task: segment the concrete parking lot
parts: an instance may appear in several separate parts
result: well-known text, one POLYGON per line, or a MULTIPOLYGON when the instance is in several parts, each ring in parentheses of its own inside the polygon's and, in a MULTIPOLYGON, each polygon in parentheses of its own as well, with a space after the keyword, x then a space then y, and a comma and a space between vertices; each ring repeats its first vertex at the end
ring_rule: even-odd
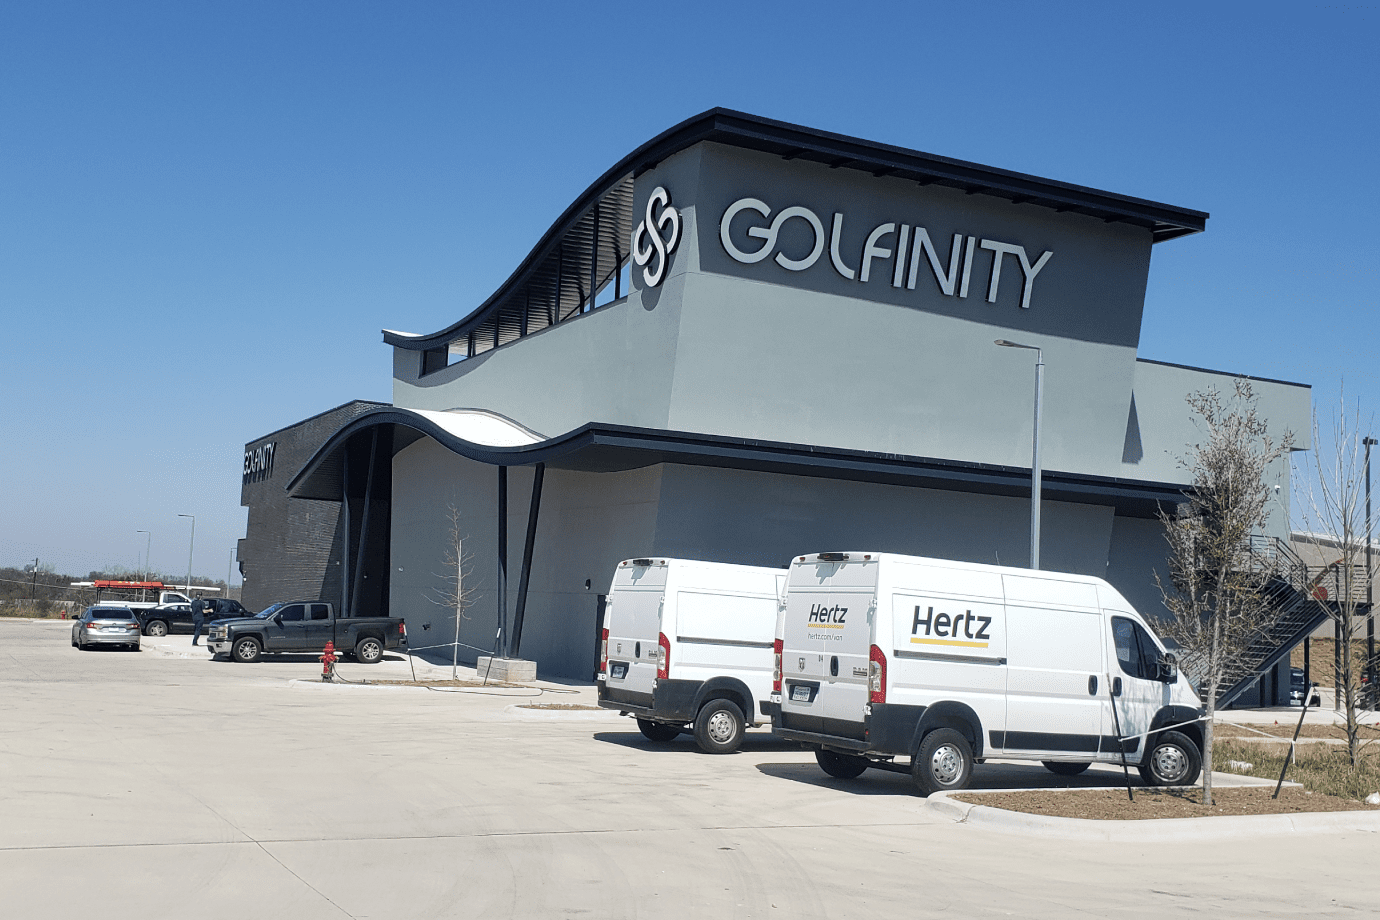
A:
MULTIPOLYGON (((177 635, 136 653, 71 649, 67 624, 0 620, 0 914, 7 917, 350 918, 740 917, 827 918, 975 917, 1352 916, 1379 911, 1372 872, 1380 844, 1372 833, 1252 835, 1210 844, 1079 842, 981 830, 930 813, 905 777, 871 771, 852 783, 825 778, 809 754, 756 732, 738 755, 701 755, 688 738, 658 748, 643 741, 631 721, 604 714, 540 718, 508 708, 520 702, 589 702, 592 689, 530 697, 534 690, 448 692, 312 685, 320 666, 308 655, 244 665, 208 660, 177 635)), ((1038 764, 982 769, 978 785, 1057 784, 1038 764)), ((343 662, 348 678, 406 674, 407 662, 399 657, 374 668, 343 662)), ((1094 781, 1115 784, 1120 775, 1097 773, 1094 781)))

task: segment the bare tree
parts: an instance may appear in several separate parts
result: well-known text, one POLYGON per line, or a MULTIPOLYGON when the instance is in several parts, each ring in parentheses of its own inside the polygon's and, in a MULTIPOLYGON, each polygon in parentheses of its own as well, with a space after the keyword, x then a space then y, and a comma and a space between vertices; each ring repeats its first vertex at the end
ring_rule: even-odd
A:
POLYGON ((1337 642, 1336 703, 1344 715, 1348 753, 1353 769, 1357 766, 1361 748, 1359 713, 1365 706, 1360 689, 1364 670, 1358 667, 1352 651, 1355 632, 1364 619, 1366 555, 1374 539, 1374 523, 1367 518, 1364 459, 1364 431, 1370 430, 1372 418, 1363 420, 1358 402, 1349 410, 1343 393, 1331 420, 1331 435, 1326 443, 1320 436, 1320 425, 1316 409, 1313 416, 1314 452, 1300 459, 1300 474, 1294 478, 1297 502, 1306 533, 1304 538, 1322 558, 1331 560, 1314 581, 1316 595, 1335 623, 1337 642))
POLYGON ((1266 481, 1267 469, 1292 447, 1292 436, 1287 432, 1278 443, 1270 436, 1248 380, 1237 378, 1231 398, 1215 390, 1195 392, 1187 398, 1203 436, 1180 461, 1193 474, 1193 488, 1175 512, 1160 513, 1169 546, 1169 585, 1156 575, 1171 620, 1164 623, 1161 632, 1181 648, 1183 671, 1194 679, 1206 704, 1203 759, 1203 803, 1212 805, 1213 723, 1219 693, 1246 675, 1250 668, 1248 652, 1253 641, 1279 619, 1280 611, 1263 592, 1268 576, 1250 561, 1250 539, 1266 526, 1271 491, 1266 481))
POLYGON ((456 679, 458 671, 458 654, 461 621, 469 619, 465 612, 473 601, 473 590, 467 583, 472 573, 469 564, 470 558, 465 549, 466 536, 462 533, 462 516, 459 509, 453 504, 448 509, 449 529, 443 555, 443 571, 435 574, 442 582, 443 587, 431 589, 431 601, 454 612, 454 629, 452 671, 452 679, 456 679))

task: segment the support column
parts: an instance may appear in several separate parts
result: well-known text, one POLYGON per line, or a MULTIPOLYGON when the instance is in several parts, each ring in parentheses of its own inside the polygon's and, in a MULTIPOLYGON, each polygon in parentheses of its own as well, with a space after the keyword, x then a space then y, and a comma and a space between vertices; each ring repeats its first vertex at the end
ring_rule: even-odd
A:
POLYGON ((503 658, 508 658, 509 640, 506 603, 508 554, 507 539, 507 467, 500 465, 498 471, 498 580, 497 585, 498 605, 499 641, 496 653, 503 658))
POLYGON ((349 608, 352 616, 357 609, 364 567, 363 562, 367 548, 373 488, 379 433, 377 426, 372 429, 372 434, 364 495, 364 504, 361 520, 360 534, 357 542, 356 563, 352 568, 352 577, 349 608))
POLYGON ((538 463, 535 468, 529 508, 529 515, 523 553, 516 608, 513 625, 511 646, 512 654, 516 657, 520 657, 520 646, 530 579, 532 561, 545 469, 544 463, 538 463))
POLYGON ((349 485, 350 481, 350 449, 348 439, 342 447, 342 513, 344 520, 342 543, 342 571, 338 617, 347 617, 351 615, 349 605, 352 567, 351 558, 353 543, 351 523, 349 485))

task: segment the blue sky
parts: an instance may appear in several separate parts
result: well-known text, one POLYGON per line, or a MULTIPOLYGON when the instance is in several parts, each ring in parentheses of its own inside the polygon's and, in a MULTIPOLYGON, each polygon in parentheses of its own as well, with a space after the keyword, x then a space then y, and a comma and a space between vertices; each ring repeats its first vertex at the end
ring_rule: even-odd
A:
POLYGON ((188 561, 188 513, 197 514, 194 571, 223 578, 244 524, 238 482, 244 442, 353 398, 389 400, 391 357, 379 329, 431 332, 457 320, 496 289, 566 206, 618 158, 671 125, 714 105, 1210 212, 1208 232, 1154 247, 1141 356, 1310 384, 1326 410, 1342 382, 1367 412, 1380 398, 1376 351, 1380 8, 1375 4, 808 4, 71 3, 13 0, 0 7, 0 413, 0 565, 40 559, 63 571, 138 564, 150 529, 153 567, 182 572, 188 561))

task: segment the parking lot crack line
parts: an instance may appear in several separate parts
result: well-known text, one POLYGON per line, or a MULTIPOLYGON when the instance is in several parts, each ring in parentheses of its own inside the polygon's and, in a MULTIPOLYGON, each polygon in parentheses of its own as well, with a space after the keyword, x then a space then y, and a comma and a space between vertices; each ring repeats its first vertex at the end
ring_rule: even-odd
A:
POLYGON ((252 842, 265 854, 291 875, 333 907, 352 920, 357 920, 354 916, 328 896, 318 889, 287 865, 259 841, 251 838, 252 842))

